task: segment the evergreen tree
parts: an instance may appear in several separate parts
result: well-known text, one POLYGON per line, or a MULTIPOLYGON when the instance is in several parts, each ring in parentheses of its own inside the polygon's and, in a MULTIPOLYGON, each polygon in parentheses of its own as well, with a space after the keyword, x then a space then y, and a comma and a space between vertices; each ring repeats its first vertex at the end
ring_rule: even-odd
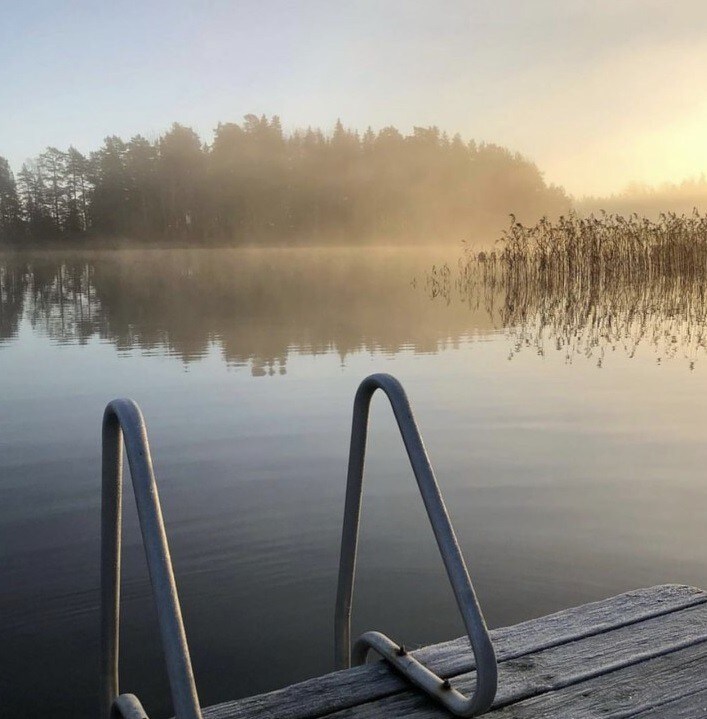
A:
POLYGON ((67 155, 54 147, 49 147, 38 157, 38 165, 41 171, 41 175, 44 186, 43 192, 52 222, 52 235, 56 236, 61 234, 66 225, 68 210, 68 201, 66 189, 66 174, 67 155))
POLYGON ((198 135, 191 129, 175 123, 170 130, 159 140, 159 185, 165 222, 164 231, 171 237, 199 237, 204 223, 203 184, 206 176, 205 171, 206 156, 198 135))
POLYGON ((6 242, 16 240, 20 237, 22 231, 20 209, 20 203, 15 179, 8 162, 4 157, 0 157, 0 242, 6 242))
POLYGON ((126 145, 123 140, 116 136, 110 136, 105 139, 101 149, 91 154, 89 165, 89 177, 94 187, 90 209, 90 222, 97 232, 109 235, 119 235, 124 232, 126 225, 126 208, 128 204, 128 180, 126 168, 126 145))
POLYGON ((89 226, 89 205, 90 201, 89 164, 86 158, 72 145, 68 150, 65 163, 65 181, 68 209, 66 223, 66 231, 71 234, 76 234, 87 230, 89 226))
POLYGON ((47 198, 47 193, 40 163, 36 160, 24 163, 17 179, 18 183, 18 192, 21 203, 21 212, 29 237, 35 241, 44 242, 53 237, 54 229, 47 198))

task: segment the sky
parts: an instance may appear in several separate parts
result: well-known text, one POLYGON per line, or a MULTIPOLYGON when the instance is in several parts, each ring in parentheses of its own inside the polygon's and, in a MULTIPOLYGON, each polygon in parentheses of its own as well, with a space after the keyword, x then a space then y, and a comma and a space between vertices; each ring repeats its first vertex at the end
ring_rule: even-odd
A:
POLYGON ((631 182, 658 184, 707 173, 707 4, 701 0, 533 0, 379 0, 278 2, 273 0, 107 2, 2 0, 0 4, 0 152, 15 169, 49 145, 94 150, 109 133, 127 138, 138 133, 154 139, 176 121, 193 127, 208 143, 218 122, 238 121, 247 113, 279 115, 286 130, 309 126, 332 127, 338 117, 351 128, 395 126, 404 131, 431 124, 466 138, 506 145, 535 161, 550 183, 560 184, 575 196, 618 192, 631 182))

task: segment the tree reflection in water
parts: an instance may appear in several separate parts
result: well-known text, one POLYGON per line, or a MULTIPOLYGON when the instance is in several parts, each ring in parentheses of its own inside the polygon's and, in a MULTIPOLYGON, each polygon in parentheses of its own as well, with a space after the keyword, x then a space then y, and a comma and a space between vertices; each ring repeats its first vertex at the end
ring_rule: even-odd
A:
POLYGON ((363 350, 393 354, 403 349, 427 354, 491 327, 487 318, 460 307, 458 313, 431 302, 412 280, 423 273, 438 252, 394 248, 365 251, 344 249, 304 250, 170 250, 10 255, 0 259, 0 342, 17 337, 22 322, 58 343, 85 343, 95 338, 112 343, 118 350, 177 355, 185 363, 196 361, 215 347, 229 365, 248 365, 254 375, 284 373, 290 353, 318 354, 337 351, 343 362, 350 353, 363 350))

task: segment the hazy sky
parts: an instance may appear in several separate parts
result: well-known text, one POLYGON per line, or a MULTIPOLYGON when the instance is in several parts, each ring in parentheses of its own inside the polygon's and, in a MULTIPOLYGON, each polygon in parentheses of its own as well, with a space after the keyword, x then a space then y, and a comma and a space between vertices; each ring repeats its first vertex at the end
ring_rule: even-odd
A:
POLYGON ((138 2, 1 0, 0 5, 0 152, 16 167, 48 145, 94 150, 107 134, 156 136, 175 120, 194 127, 208 141, 218 121, 238 121, 246 112, 280 114, 285 129, 309 125, 330 127, 339 115, 349 127, 397 125, 402 130, 431 123, 462 136, 505 144, 534 159, 549 179, 577 195, 618 190, 632 180, 656 183, 707 172, 707 5, 704 1, 602 0, 585 1, 479 0, 326 1, 278 2, 263 0, 138 2))

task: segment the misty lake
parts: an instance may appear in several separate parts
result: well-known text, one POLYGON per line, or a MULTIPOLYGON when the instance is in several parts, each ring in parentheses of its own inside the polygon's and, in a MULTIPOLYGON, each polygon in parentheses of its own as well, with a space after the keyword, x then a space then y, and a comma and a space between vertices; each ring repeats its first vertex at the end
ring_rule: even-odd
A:
MULTIPOLYGON (((103 408, 115 396, 133 397, 145 413, 200 699, 203 705, 273 689, 333 669, 333 614, 352 402, 358 382, 373 371, 394 373, 407 388, 489 625, 501 626, 637 587, 668 582, 707 585, 705 510, 707 506, 707 356, 683 346, 684 338, 668 329, 670 348, 596 341, 569 353, 559 333, 520 331, 486 304, 442 297, 424 280, 431 266, 454 260, 461 250, 358 249, 160 251, 0 255, 0 641, 4 657, 0 699, 6 716, 92 717, 97 706, 100 466, 100 431, 103 408)), ((379 629, 410 646, 460 636, 464 631, 389 407, 382 396, 373 401, 353 630, 379 629)), ((131 489, 125 493, 122 688, 138 695, 152 717, 169 716, 169 693, 131 489)))

